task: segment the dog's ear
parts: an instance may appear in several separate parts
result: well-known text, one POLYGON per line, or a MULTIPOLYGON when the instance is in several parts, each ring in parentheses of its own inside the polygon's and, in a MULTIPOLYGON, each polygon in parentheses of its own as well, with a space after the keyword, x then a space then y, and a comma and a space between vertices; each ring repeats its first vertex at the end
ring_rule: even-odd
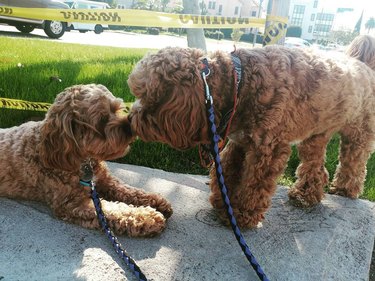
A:
POLYGON ((69 108, 68 101, 61 100, 63 95, 59 96, 50 108, 42 125, 40 134, 41 138, 39 147, 40 159, 44 166, 48 168, 70 171, 77 169, 80 165, 84 155, 81 155, 81 150, 75 136, 75 130, 74 111, 70 110, 63 110, 69 108))
POLYGON ((363 62, 368 65, 368 66, 374 70, 375 70, 375 38, 371 36, 367 35, 360 35, 355 38, 349 46, 346 52, 346 54, 363 62))

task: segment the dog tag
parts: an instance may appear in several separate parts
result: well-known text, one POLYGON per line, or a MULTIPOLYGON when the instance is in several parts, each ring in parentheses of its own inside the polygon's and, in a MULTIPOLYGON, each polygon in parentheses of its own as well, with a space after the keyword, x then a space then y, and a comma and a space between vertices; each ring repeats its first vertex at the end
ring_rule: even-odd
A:
POLYGON ((81 174, 82 172, 81 180, 86 181, 91 181, 93 178, 93 171, 91 165, 89 163, 85 163, 81 165, 81 174))

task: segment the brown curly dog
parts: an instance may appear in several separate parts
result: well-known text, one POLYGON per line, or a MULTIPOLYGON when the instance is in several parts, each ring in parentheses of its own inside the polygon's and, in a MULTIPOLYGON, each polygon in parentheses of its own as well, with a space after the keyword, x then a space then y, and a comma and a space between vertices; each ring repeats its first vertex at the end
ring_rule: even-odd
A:
MULTIPOLYGON (((198 49, 180 48, 165 48, 154 54, 148 55, 139 62, 128 79, 130 89, 137 99, 129 116, 133 130, 143 141, 160 141, 178 149, 187 149, 203 143, 209 143, 204 84, 201 74, 203 58, 207 58, 210 71, 207 81, 212 94, 216 118, 216 125, 220 128, 227 113, 235 110, 229 131, 229 140, 221 154, 224 177, 238 223, 243 227, 255 227, 263 220, 276 188, 276 180, 282 174, 291 153, 291 144, 296 144, 301 162, 297 170, 298 179, 289 192, 289 197, 294 204, 305 207, 313 206, 322 200, 325 187, 330 179, 324 165, 327 144, 335 132, 341 135, 340 161, 330 188, 330 193, 355 198, 361 193, 366 173, 366 163, 374 148, 375 128, 375 39, 364 35, 353 42, 348 55, 343 55, 339 58, 330 58, 307 51, 276 46, 248 50, 238 49, 231 54, 240 59, 242 65, 241 76, 236 105, 234 100, 236 96, 235 77, 239 78, 230 54, 218 51, 208 56, 198 49)), ((211 171, 210 201, 222 219, 226 222, 226 212, 221 197, 214 171, 211 171)))
POLYGON ((107 88, 101 85, 78 85, 66 89, 58 95, 55 101, 48 111, 44 120, 39 122, 27 122, 20 126, 7 129, 0 129, 0 196, 15 199, 34 200, 46 203, 52 210, 54 215, 62 220, 88 228, 99 228, 96 212, 90 196, 90 188, 81 186, 79 182, 82 175, 81 166, 85 161, 91 161, 98 193, 105 199, 101 201, 109 226, 118 234, 127 234, 131 236, 151 236, 159 233, 165 228, 166 218, 172 214, 171 206, 164 198, 155 194, 148 194, 140 190, 128 187, 110 174, 104 161, 123 156, 133 138, 127 118, 123 113, 123 103, 121 99, 115 98, 107 88))

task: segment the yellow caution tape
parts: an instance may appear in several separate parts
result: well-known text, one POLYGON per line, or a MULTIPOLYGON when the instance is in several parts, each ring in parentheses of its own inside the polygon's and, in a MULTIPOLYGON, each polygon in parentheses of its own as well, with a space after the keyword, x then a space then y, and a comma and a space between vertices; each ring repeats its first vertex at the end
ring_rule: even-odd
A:
POLYGON ((20 100, 4 98, 0 98, 0 104, 1 108, 14 109, 26 110, 43 111, 47 111, 51 104, 47 103, 39 102, 32 102, 20 100))
POLYGON ((283 18, 267 16, 267 21, 273 22, 273 24, 271 24, 267 27, 266 28, 264 37, 263 41, 263 45, 271 45, 276 44, 279 40, 285 36, 287 29, 287 21, 283 21, 283 18))
MULTIPOLYGON (((50 103, 39 102, 35 102, 20 100, 15 99, 3 98, 0 97, 0 108, 23 110, 43 111, 44 112, 48 110, 51 105, 50 103)), ((128 102, 125 105, 124 111, 125 113, 129 113, 132 103, 128 102)))
MULTIPOLYGON (((112 25, 134 26, 151 27, 149 26, 169 28, 238 28, 255 27, 260 28, 264 27, 266 20, 264 19, 252 17, 250 18, 243 18, 219 16, 184 14, 173 14, 149 11, 128 9, 51 9, 8 7, 0 6, 0 15, 11 17, 18 17, 34 19, 55 20, 66 22, 97 23, 112 25)), ((285 23, 289 20, 287 18, 275 17, 269 17, 272 21, 285 23)))

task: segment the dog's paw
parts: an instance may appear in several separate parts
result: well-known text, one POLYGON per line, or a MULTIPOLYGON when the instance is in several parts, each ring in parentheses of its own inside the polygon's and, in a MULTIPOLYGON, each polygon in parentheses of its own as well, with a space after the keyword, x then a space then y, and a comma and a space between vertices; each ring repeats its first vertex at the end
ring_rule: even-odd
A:
POLYGON ((165 218, 169 218, 173 214, 173 210, 171 204, 167 201, 165 199, 165 203, 158 206, 157 207, 156 209, 163 214, 165 218))
POLYGON ((303 208, 311 208, 321 202, 322 196, 314 194, 304 194, 297 189, 290 189, 288 193, 289 199, 289 203, 294 206, 296 207, 303 208))
POLYGON ((331 186, 328 191, 328 193, 333 195, 337 195, 354 199, 358 198, 358 194, 354 192, 348 192, 348 190, 346 189, 336 187, 332 186, 331 186))
POLYGON ((165 218, 169 218, 173 214, 173 210, 171 205, 166 199, 159 195, 157 195, 152 201, 151 199, 149 205, 154 208, 158 211, 163 214, 165 218))
MULTIPOLYGON (((243 212, 239 212, 236 210, 234 210, 234 216, 236 220, 238 226, 245 229, 251 229, 258 228, 262 226, 262 222, 264 219, 264 215, 265 214, 261 213, 254 215, 252 211, 248 212, 249 213, 243 212)), ((224 210, 216 210, 216 212, 218 216, 224 225, 229 226, 230 226, 230 222, 227 213, 227 211, 223 209, 224 210)))
POLYGON ((166 220, 162 213, 158 212, 153 208, 148 206, 146 207, 142 206, 136 207, 130 205, 125 208, 120 208, 116 210, 106 210, 106 216, 110 227, 115 233, 120 234, 126 234, 131 237, 151 237, 156 235, 162 232, 166 226, 166 220))
POLYGON ((126 233, 131 237, 151 237, 161 233, 165 229, 166 225, 166 220, 164 216, 159 212, 150 207, 138 207, 136 211, 132 213, 132 215, 127 220, 126 233))

